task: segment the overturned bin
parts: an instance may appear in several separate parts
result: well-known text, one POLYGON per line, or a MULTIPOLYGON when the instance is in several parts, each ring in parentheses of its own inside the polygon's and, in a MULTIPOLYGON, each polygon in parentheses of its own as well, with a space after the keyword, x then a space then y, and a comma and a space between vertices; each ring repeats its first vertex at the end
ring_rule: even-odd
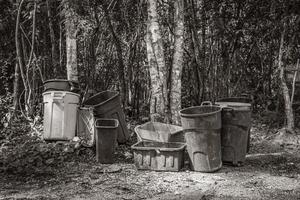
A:
POLYGON ((212 172, 220 169, 222 165, 221 156, 221 108, 218 106, 207 105, 205 106, 198 106, 186 108, 181 110, 180 113, 182 125, 185 132, 185 136, 187 147, 187 149, 190 161, 191 169, 195 171, 206 172, 212 172))
POLYGON ((114 160, 113 157, 116 144, 117 134, 117 129, 119 125, 119 124, 118 120, 114 119, 106 119, 98 118, 100 119, 96 119, 95 125, 96 131, 96 157, 97 161, 103 164, 112 164, 114 160))
POLYGON ((247 151, 247 145, 249 130, 251 126, 251 105, 247 103, 227 102, 215 102, 222 107, 222 127, 221 136, 222 158, 223 163, 229 163, 235 165, 240 165, 244 163, 247 151))
POLYGON ((94 109, 94 113, 96 118, 110 118, 117 119, 119 122, 119 126, 117 129, 118 135, 117 139, 119 143, 125 143, 129 137, 129 133, 128 132, 124 113, 121 106, 120 96, 118 92, 112 91, 103 91, 91 97, 85 101, 83 103, 84 107, 93 107, 94 109))
POLYGON ((139 125, 135 127, 135 132, 137 136, 138 141, 148 141, 167 142, 185 142, 183 130, 183 128, 179 126, 175 125, 157 122, 146 122, 145 124, 139 125))
POLYGON ((138 169, 144 170, 167 171, 179 171, 182 167, 184 163, 184 150, 186 145, 184 143, 166 142, 145 141, 141 141, 131 146, 134 153, 134 162, 138 169))

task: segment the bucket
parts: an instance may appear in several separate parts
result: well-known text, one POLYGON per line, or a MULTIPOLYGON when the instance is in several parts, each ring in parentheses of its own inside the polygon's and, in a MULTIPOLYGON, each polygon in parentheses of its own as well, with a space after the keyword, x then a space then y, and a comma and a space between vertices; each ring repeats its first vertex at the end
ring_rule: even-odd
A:
POLYGON ((101 119, 96 119, 95 125, 96 131, 96 157, 97 161, 103 164, 112 164, 114 160, 113 161, 113 156, 115 148, 117 136, 117 129, 119 125, 119 124, 118 120, 114 119, 105 119, 99 118, 101 119))
POLYGON ((138 141, 147 141, 166 142, 185 142, 184 137, 183 131, 182 127, 175 125, 157 122, 147 122, 143 124, 136 126, 134 130, 137 136, 138 141))
POLYGON ((75 93, 64 91, 49 91, 43 93, 44 113, 44 119, 43 123, 44 127, 43 138, 46 140, 71 140, 75 136, 76 128, 77 113, 77 109, 79 105, 79 101, 80 95, 75 93))
POLYGON ((119 143, 125 143, 129 137, 129 134, 127 129, 127 125, 125 120, 125 116, 121 106, 120 96, 118 92, 112 91, 103 91, 91 97, 82 103, 86 107, 93 107, 94 109, 94 113, 96 118, 108 118, 117 119, 119 122, 119 126, 117 129, 118 134, 118 138, 117 139, 119 143))
POLYGON ((221 168, 222 164, 221 157, 221 138, 220 134, 221 130, 221 108, 218 106, 212 106, 210 102, 210 105, 202 106, 204 105, 199 106, 191 107, 180 110, 180 114, 181 118, 182 126, 185 132, 185 137, 187 148, 188 153, 192 170, 196 171, 205 172, 212 172, 217 170, 221 168))
MULTIPOLYGON (((246 103, 250 104, 250 108, 252 111, 252 101, 251 99, 246 97, 247 96, 243 96, 239 97, 231 97, 219 99, 215 102, 233 102, 246 103)), ((251 127, 250 125, 248 132, 247 147, 247 153, 249 152, 250 148, 250 131, 251 127)))
POLYGON ((230 163, 234 165, 239 165, 244 163, 247 151, 247 146, 248 136, 249 130, 251 126, 251 104, 246 103, 228 102, 216 102, 217 105, 223 106, 222 113, 222 126, 221 137, 222 157, 222 161, 226 163, 230 163))

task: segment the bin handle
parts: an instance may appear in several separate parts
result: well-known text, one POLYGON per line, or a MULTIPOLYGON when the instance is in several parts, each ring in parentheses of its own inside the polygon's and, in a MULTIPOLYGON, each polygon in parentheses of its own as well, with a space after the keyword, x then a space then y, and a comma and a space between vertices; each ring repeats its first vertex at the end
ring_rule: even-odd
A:
POLYGON ((201 106, 207 105, 212 106, 212 102, 210 101, 203 101, 201 104, 201 106))

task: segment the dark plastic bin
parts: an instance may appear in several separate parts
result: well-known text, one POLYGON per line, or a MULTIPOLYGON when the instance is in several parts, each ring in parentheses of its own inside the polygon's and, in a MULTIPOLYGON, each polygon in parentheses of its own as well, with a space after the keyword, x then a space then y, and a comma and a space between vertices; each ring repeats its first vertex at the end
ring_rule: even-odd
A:
POLYGON ((229 163, 235 165, 239 165, 244 163, 246 157, 247 149, 247 145, 249 130, 251 126, 251 105, 247 103, 229 102, 215 102, 222 107, 223 107, 222 112, 222 128, 221 135, 222 157, 222 162, 229 163))
POLYGON ((222 165, 221 156, 221 108, 218 106, 197 106, 184 109, 180 111, 182 126, 185 132, 185 136, 190 163, 192 170, 203 172, 212 172, 220 169, 222 165))
POLYGON ((116 144, 117 134, 117 129, 119 125, 119 124, 118 120, 114 119, 96 119, 95 125, 96 131, 96 157, 97 161, 103 164, 109 164, 113 163, 113 156, 116 144))
POLYGON ((186 145, 183 143, 169 143, 149 141, 140 141, 132 146, 134 154, 134 162, 138 169, 146 170, 165 171, 179 171, 182 167, 184 163, 184 150, 186 145))
MULTIPOLYGON (((252 111, 252 99, 245 96, 240 96, 242 97, 231 97, 218 99, 217 102, 233 102, 244 103, 248 103, 250 104, 250 108, 252 111)), ((248 131, 247 147, 247 153, 249 152, 250 148, 250 137, 251 131, 250 133, 251 125, 248 131)))
POLYGON ((103 91, 91 97, 82 103, 86 107, 93 106, 96 119, 97 118, 110 118, 117 119, 119 122, 119 126, 117 129, 118 134, 118 138, 117 139, 119 143, 125 143, 129 137, 129 135, 126 122, 124 113, 122 109, 121 104, 119 93, 114 91, 103 91))
POLYGON ((49 91, 67 91, 76 93, 80 92, 79 85, 79 83, 77 82, 71 81, 64 79, 52 79, 48 80, 43 83, 44 87, 44 92, 49 91))
POLYGON ((170 124, 163 123, 157 122, 148 122, 141 125, 136 126, 135 128, 135 132, 137 136, 138 141, 148 141, 167 142, 185 142, 183 129, 182 127, 170 124))

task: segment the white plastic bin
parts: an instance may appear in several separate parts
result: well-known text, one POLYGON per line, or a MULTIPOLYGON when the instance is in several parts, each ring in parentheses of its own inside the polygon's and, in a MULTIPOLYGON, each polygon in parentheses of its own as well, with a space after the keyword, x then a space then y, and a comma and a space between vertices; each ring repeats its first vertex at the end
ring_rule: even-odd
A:
POLYGON ((46 140, 71 140, 75 135, 76 129, 77 113, 77 109, 79 105, 79 101, 80 95, 75 93, 64 91, 48 91, 43 93, 44 113, 44 131, 43 138, 46 140))
POLYGON ((80 107, 78 110, 77 129, 77 136, 81 138, 82 138, 82 142, 83 146, 90 147, 94 146, 95 144, 95 118, 93 112, 93 108, 91 107, 88 108, 84 107, 80 107))

